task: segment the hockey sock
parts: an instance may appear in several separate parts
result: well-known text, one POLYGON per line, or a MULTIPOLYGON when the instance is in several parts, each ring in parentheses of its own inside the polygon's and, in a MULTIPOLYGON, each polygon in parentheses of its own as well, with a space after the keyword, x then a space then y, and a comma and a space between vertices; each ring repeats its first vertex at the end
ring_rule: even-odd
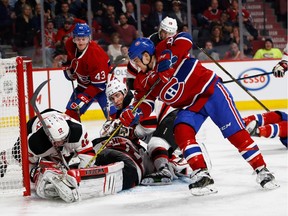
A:
POLYGON ((191 126, 184 124, 177 124, 174 130, 175 138, 175 140, 179 147, 182 151, 185 158, 192 169, 195 170, 200 169, 207 168, 201 149, 199 145, 196 141, 195 139, 195 135, 196 135, 194 130, 191 126))
POLYGON ((278 136, 283 138, 287 137, 287 128, 288 126, 287 121, 283 121, 276 124, 271 124, 260 127, 259 128, 259 136, 262 136, 268 138, 273 138, 278 136))
POLYGON ((228 139, 238 150, 241 155, 252 167, 255 170, 260 167, 266 166, 266 163, 265 163, 262 155, 257 145, 251 138, 249 134, 246 130, 241 130, 229 137, 228 138, 228 139))

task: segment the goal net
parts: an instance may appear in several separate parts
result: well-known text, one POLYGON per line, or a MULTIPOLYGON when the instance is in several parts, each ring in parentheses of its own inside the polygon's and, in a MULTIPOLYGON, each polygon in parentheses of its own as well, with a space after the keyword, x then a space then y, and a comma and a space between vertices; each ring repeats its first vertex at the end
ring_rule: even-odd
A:
POLYGON ((20 57, 5 59, 0 59, 0 101, 1 99, 0 108, 0 195, 17 194, 30 195, 30 188, 29 169, 28 156, 26 119, 32 117, 34 114, 33 110, 29 104, 28 101, 33 93, 32 66, 31 59, 20 57))

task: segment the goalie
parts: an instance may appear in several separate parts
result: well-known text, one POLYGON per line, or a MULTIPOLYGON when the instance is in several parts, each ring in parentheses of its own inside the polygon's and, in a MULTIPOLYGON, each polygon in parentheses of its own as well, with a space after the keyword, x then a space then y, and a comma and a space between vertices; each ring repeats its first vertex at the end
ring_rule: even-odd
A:
MULTIPOLYGON (((46 134, 41 123, 37 117, 32 118, 27 122, 28 142, 29 161, 31 165, 30 174, 30 179, 35 185, 35 190, 37 195, 43 198, 51 199, 60 198, 67 202, 74 202, 80 200, 79 184, 84 189, 92 184, 94 195, 111 194, 122 190, 122 175, 123 161, 105 166, 91 167, 85 168, 95 154, 92 143, 84 126, 80 123, 67 115, 52 109, 47 109, 41 113, 51 137, 46 134), (71 164, 69 162, 72 157, 77 159, 77 163, 71 164), (91 177, 90 185, 83 181, 91 177)), ((8 164, 20 164, 21 159, 16 153, 20 151, 20 143, 18 140, 12 149, 0 152, 0 169, 1 177, 4 177, 8 164)))

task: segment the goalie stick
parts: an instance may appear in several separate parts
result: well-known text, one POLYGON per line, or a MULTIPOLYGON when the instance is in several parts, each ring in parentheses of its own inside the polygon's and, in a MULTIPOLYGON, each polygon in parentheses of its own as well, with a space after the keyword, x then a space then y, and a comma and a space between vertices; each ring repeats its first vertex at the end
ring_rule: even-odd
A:
MULTIPOLYGON (((98 150, 93 158, 91 158, 91 159, 85 167, 89 167, 97 157, 103 150, 106 146, 111 140, 119 131, 122 126, 122 123, 119 124, 119 125, 110 136, 102 145, 98 150)), ((155 83, 151 86, 150 90, 139 100, 132 110, 133 114, 136 110, 146 98, 153 90, 158 83, 159 83, 161 79, 159 78, 158 78, 155 83)))
MULTIPOLYGON (((44 131, 47 136, 48 136, 49 140, 53 140, 53 138, 39 110, 36 104, 37 97, 42 89, 50 80, 51 79, 49 79, 40 84, 34 92, 30 101, 30 103, 32 106, 38 118, 42 125, 44 131)), ((61 152, 60 153, 59 149, 56 149, 59 155, 60 155, 64 166, 69 170, 69 167, 61 152)))

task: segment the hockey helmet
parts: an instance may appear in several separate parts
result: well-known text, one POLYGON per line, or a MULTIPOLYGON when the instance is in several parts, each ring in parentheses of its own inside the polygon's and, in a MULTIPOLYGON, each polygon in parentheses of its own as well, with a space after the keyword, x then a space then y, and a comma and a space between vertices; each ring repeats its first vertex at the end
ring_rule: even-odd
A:
POLYGON ((106 95, 109 100, 110 100, 110 97, 117 92, 122 92, 125 97, 128 91, 127 86, 122 82, 116 78, 114 78, 114 79, 108 82, 106 89, 106 95))
POLYGON ((176 34, 178 28, 176 19, 171 18, 167 16, 168 17, 166 17, 161 21, 159 29, 159 33, 162 29, 163 30, 172 35, 172 36, 176 34))
POLYGON ((68 124, 65 119, 64 115, 60 113, 52 113, 54 114, 47 116, 49 117, 44 118, 44 121, 46 125, 51 136, 52 137, 48 137, 52 140, 50 140, 55 147, 55 145, 58 146, 64 144, 65 141, 67 140, 70 133, 70 129, 68 124))
POLYGON ((77 23, 74 28, 73 33, 73 37, 89 37, 91 35, 91 31, 89 26, 85 23, 77 23))
POLYGON ((150 55, 153 55, 155 50, 155 48, 154 44, 150 39, 142 37, 140 37, 133 41, 128 51, 128 55, 131 60, 135 59, 137 56, 141 61, 142 59, 143 53, 146 52, 150 55))

